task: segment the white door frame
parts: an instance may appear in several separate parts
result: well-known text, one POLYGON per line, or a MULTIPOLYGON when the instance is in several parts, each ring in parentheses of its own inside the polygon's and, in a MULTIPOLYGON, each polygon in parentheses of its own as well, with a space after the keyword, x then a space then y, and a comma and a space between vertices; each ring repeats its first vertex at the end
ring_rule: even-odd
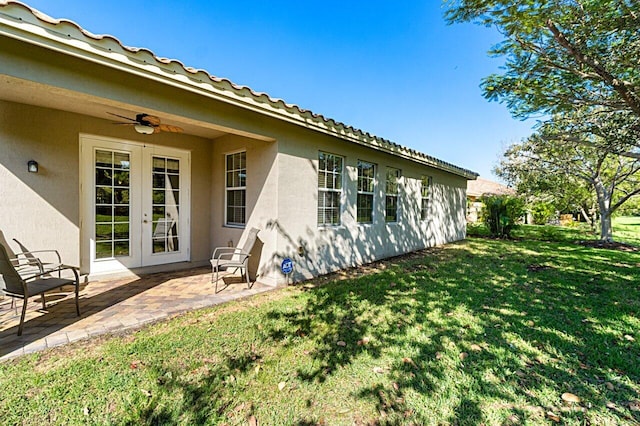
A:
POLYGON ((190 152, 178 149, 89 134, 80 134, 80 217, 81 269, 92 274, 120 272, 135 268, 190 260, 190 193, 191 165, 190 152), (122 152, 130 154, 129 215, 129 255, 96 259, 96 206, 96 189, 95 150, 101 148, 108 151, 122 152), (152 253, 153 247, 151 240, 153 235, 152 210, 152 159, 154 155, 179 160, 180 165, 179 218, 176 225, 179 233, 178 250, 167 253, 152 253))

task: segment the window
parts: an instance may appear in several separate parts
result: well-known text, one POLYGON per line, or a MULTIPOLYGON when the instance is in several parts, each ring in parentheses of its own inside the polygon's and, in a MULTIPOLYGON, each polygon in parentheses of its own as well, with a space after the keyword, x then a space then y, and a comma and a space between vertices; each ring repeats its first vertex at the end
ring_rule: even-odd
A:
POLYGON ((357 177, 357 206, 356 213, 358 223, 373 223, 373 207, 375 178, 375 165, 364 161, 358 160, 357 177))
POLYGON ((96 259, 111 258, 118 256, 129 256, 130 248, 130 154, 122 152, 101 150, 95 150, 95 221, 96 259))
POLYGON ((421 179, 421 220, 426 220, 428 217, 428 211, 430 195, 432 184, 432 176, 422 176, 421 179))
POLYGON ((385 214, 385 220, 388 222, 397 222, 398 216, 399 184, 400 170, 395 168, 387 167, 386 172, 386 181, 385 214))
POLYGON ((343 169, 343 158, 337 155, 320 152, 318 166, 318 225, 339 225, 341 208, 340 203, 342 193, 343 169))
POLYGON ((237 226, 244 226, 246 222, 246 151, 226 155, 226 225, 237 226))
POLYGON ((162 253, 179 251, 178 225, 180 221, 179 213, 180 207, 179 203, 180 199, 180 161, 169 157, 153 156, 152 159, 153 168, 152 183, 153 187, 152 194, 153 231, 152 238, 152 245, 153 253, 162 253))

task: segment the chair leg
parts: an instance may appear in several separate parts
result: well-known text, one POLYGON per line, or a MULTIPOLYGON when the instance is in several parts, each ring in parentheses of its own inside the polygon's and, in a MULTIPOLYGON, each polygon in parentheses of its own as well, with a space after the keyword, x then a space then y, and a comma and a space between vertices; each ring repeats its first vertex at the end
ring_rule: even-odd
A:
POLYGON ((246 277, 247 286, 250 290, 251 287, 251 284, 249 278, 248 271, 248 267, 246 267, 244 268, 245 272, 245 279, 246 277))
POLYGON ((73 270, 75 277, 75 300, 77 316, 80 316, 79 299, 79 276, 78 272, 74 269, 73 270))
POLYGON ((80 316, 79 299, 79 283, 76 282, 75 293, 75 301, 77 316, 80 316))
POLYGON ((46 310, 45 295, 43 292, 41 295, 42 309, 45 310, 46 310))
POLYGON ((25 296, 23 299, 23 304, 21 317, 20 321, 17 335, 20 336, 22 335, 23 325, 26 313, 26 312, 28 297, 25 296))
POLYGON ((218 290, 218 283, 219 273, 219 269, 220 268, 216 267, 215 272, 215 293, 213 294, 217 294, 218 290))

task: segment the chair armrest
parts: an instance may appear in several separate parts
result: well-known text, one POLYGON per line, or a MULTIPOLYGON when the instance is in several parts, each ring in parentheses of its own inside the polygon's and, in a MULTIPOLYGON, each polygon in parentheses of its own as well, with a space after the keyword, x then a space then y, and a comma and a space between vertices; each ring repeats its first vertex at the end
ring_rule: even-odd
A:
POLYGON ((212 257, 212 259, 216 259, 223 255, 227 255, 231 254, 232 255, 237 251, 241 251, 240 249, 231 247, 216 247, 213 252, 212 257), (220 253, 217 257, 216 254, 219 252, 220 253))
POLYGON ((232 252, 224 253, 219 254, 216 258, 212 258, 211 261, 212 263, 216 261, 228 262, 237 263, 244 263, 252 255, 239 249, 237 249, 232 252), (238 257, 238 259, 233 259, 234 255, 238 257))
POLYGON ((23 277, 23 280, 26 281, 45 276, 49 276, 53 272, 59 272, 67 270, 71 270, 75 277, 76 281, 76 285, 79 285, 79 268, 75 266, 61 264, 55 268, 46 270, 46 271, 31 275, 27 277, 23 277))
POLYGON ((16 257, 20 256, 24 256, 26 258, 38 258, 38 256, 33 256, 34 254, 51 253, 55 254, 55 255, 57 259, 57 263, 60 264, 62 263, 60 254, 59 254, 58 250, 52 249, 48 249, 50 250, 43 250, 27 251, 19 253, 16 253, 16 257))

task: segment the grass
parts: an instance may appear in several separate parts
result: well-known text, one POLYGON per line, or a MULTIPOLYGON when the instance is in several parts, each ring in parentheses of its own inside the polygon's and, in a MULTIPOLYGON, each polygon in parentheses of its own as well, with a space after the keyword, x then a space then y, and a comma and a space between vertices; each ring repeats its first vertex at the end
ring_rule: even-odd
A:
MULTIPOLYGON (((512 234, 513 238, 517 239, 564 242, 569 242, 595 240, 599 239, 599 229, 592 233, 587 224, 583 223, 576 223, 572 226, 536 225, 521 225, 512 234)), ((627 217, 617 217, 613 219, 612 227, 615 241, 640 247, 640 216, 629 216, 627 217)), ((489 233, 485 226, 481 223, 468 225, 468 234, 472 236, 487 237, 489 233)))
POLYGON ((0 364, 0 424, 246 424, 253 416, 260 425, 365 424, 549 424, 552 412, 565 424, 638 424, 640 416, 636 403, 640 396, 640 258, 637 253, 589 248, 563 241, 504 241, 472 238, 466 241, 382 262, 216 308, 197 311, 124 335, 95 339, 0 364), (564 403, 560 396, 567 391, 580 397, 580 403, 564 403))
POLYGON ((629 216, 627 217, 621 217, 615 218, 613 224, 616 237, 623 241, 640 247, 640 216, 629 216))

